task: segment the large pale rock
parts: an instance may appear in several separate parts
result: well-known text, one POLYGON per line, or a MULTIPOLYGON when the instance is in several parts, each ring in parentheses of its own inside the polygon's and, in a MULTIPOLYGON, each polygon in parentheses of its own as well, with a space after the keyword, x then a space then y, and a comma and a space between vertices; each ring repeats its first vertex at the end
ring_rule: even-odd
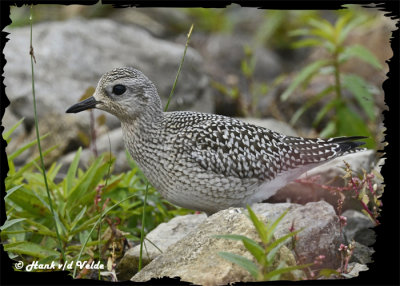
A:
MULTIPOLYGON (((236 253, 250 259, 254 259, 240 242, 213 237, 219 234, 240 234, 260 242, 254 227, 246 215, 243 208, 231 208, 219 212, 209 217, 188 235, 169 247, 165 252, 157 257, 131 279, 135 281, 147 281, 152 278, 163 277, 179 277, 184 281, 202 285, 223 285, 234 282, 243 281, 254 281, 253 277, 244 269, 221 258, 217 253, 221 251, 236 253)), ((289 208, 289 212, 278 226, 274 237, 279 238, 288 232, 293 222, 296 229, 305 228, 298 236, 296 247, 305 262, 313 260, 317 256, 323 254, 328 255, 326 260, 335 259, 327 262, 323 266, 335 267, 341 263, 335 256, 341 240, 338 221, 332 206, 324 202, 317 202, 303 206, 292 204, 255 204, 253 208, 263 221, 272 221, 289 208)), ((276 258, 288 265, 294 265, 296 261, 291 251, 286 246, 276 258)), ((284 279, 301 279, 298 273, 284 277, 284 279)))
POLYGON ((375 233, 372 228, 375 226, 374 222, 364 214, 360 212, 352 210, 347 210, 341 215, 347 217, 347 224, 344 228, 344 233, 346 238, 348 242, 351 242, 353 239, 358 242, 365 245, 369 246, 375 243, 375 233))
MULTIPOLYGON (((144 240, 143 255, 143 264, 146 265, 156 257, 162 253, 167 251, 168 247, 172 245, 184 237, 197 228, 199 224, 205 220, 207 216, 203 212, 203 214, 188 215, 175 217, 167 223, 162 223, 155 229, 146 235, 146 239, 144 240)), ((128 280, 136 273, 140 254, 140 245, 137 245, 128 251, 121 260, 116 270, 118 277, 120 281, 128 280)))

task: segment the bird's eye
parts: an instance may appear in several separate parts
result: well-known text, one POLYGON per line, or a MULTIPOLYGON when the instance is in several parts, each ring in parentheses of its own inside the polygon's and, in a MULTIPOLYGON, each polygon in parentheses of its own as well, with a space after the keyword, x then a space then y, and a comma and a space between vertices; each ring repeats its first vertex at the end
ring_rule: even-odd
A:
POLYGON ((121 95, 126 91, 126 87, 124 85, 118 84, 114 86, 112 92, 117 95, 121 95))

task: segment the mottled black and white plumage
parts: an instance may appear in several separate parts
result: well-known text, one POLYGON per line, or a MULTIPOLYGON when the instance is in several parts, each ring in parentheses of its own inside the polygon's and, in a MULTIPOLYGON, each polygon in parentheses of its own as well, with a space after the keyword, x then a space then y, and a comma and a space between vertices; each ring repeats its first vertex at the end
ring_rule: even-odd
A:
POLYGON ((289 183, 308 170, 352 150, 364 142, 352 142, 363 137, 345 137, 326 139, 310 139, 288 136, 231 118, 218 115, 184 111, 180 112, 163 112, 160 99, 153 83, 139 71, 132 68, 117 68, 105 74, 100 80, 93 97, 71 107, 67 112, 76 112, 95 107, 115 115, 121 120, 124 142, 131 155, 153 186, 169 201, 179 206, 211 213, 233 206, 243 206, 266 199, 275 194, 277 190, 289 183))

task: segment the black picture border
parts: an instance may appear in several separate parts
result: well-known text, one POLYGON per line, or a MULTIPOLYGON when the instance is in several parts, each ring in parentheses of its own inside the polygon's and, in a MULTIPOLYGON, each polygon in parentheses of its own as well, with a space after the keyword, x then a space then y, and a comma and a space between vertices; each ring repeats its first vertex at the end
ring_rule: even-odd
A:
MULTIPOLYGON (((279 281, 272 283, 245 283, 259 285, 318 285, 322 284, 333 285, 400 285, 399 263, 400 255, 399 249, 400 239, 399 235, 400 229, 399 215, 400 203, 399 197, 400 189, 399 151, 400 147, 399 135, 400 109, 399 99, 400 95, 399 58, 399 22, 397 22, 397 30, 393 32, 391 43, 393 56, 388 62, 389 66, 388 79, 382 84, 385 92, 385 101, 390 110, 383 112, 384 118, 384 124, 387 129, 385 141, 389 143, 385 150, 386 162, 382 169, 382 174, 385 180, 385 191, 382 198, 383 208, 380 219, 381 225, 375 228, 377 240, 373 247, 375 251, 373 257, 374 263, 368 264, 369 270, 361 273, 359 277, 351 279, 339 280, 297 281, 298 282, 279 281)), ((329 1, 322 0, 306 1, 288 1, 284 0, 276 1, 203 1, 193 0, 153 1, 149 0, 133 1, 119 1, 103 0, 102 4, 112 4, 116 7, 134 6, 139 7, 187 7, 222 8, 232 4, 238 4, 244 7, 255 7, 264 9, 301 10, 331 10, 342 9, 344 4, 375 5, 386 12, 385 16, 399 21, 400 7, 399 1, 329 1)), ((65 272, 30 273, 26 272, 14 272, 12 268, 13 261, 9 259, 1 244, 0 247, 0 285, 103 285, 138 284, 131 282, 121 282, 115 283, 90 280, 74 280, 65 272)), ((1 0, 1 51, 0 119, 4 116, 5 109, 10 103, 5 93, 4 78, 4 66, 6 62, 3 51, 7 41, 7 33, 2 30, 12 22, 9 17, 11 4, 17 6, 33 4, 60 4, 67 5, 72 4, 93 5, 98 1, 15 1, 1 0)), ((8 170, 5 148, 7 143, 0 137, 0 156, 1 160, 0 185, 1 196, 0 203, 0 225, 4 224, 6 217, 4 201, 5 191, 4 181, 8 170)), ((163 278, 165 279, 153 279, 147 283, 140 284, 155 285, 192 285, 188 283, 179 282, 179 279, 163 278)), ((0 130, 2 134, 5 128, 1 126, 0 130)), ((244 283, 237 283, 234 285, 239 285, 244 283)))

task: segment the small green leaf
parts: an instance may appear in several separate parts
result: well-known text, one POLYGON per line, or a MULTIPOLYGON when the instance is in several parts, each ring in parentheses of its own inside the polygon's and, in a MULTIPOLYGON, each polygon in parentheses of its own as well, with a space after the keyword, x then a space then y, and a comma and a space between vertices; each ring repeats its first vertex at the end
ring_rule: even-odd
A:
POLYGON ((288 35, 292 37, 293 36, 306 36, 310 35, 310 30, 307 28, 303 28, 299 29, 296 29, 288 32, 288 35))
POLYGON ((289 124, 294 125, 301 116, 305 112, 312 106, 322 99, 324 97, 334 91, 334 86, 328 86, 322 91, 318 94, 309 99, 300 109, 298 109, 292 117, 289 124))
POLYGON ((328 65, 332 62, 329 60, 318 60, 308 65, 301 70, 294 78, 292 82, 289 86, 281 96, 281 100, 283 101, 287 100, 290 95, 302 84, 310 78, 316 73, 323 67, 328 65))
POLYGON ((72 225, 71 223, 70 227, 71 232, 76 226, 80 220, 81 220, 85 213, 87 208, 86 204, 82 209, 76 216, 73 220, 72 225))
POLYGON ((246 240, 242 240, 243 243, 246 248, 256 259, 261 265, 264 263, 265 259, 265 252, 263 248, 256 242, 254 240, 248 239, 244 239, 246 240))
POLYGON ((337 108, 338 124, 338 131, 341 136, 355 136, 353 135, 361 136, 365 136, 369 137, 370 133, 365 123, 357 113, 349 109, 348 105, 341 105, 337 108))
POLYGON ((361 25, 362 23, 366 21, 367 17, 362 15, 352 19, 352 20, 345 25, 344 25, 339 34, 337 42, 340 46, 346 38, 349 33, 357 26, 361 25))
POLYGON ((290 46, 293 48, 299 48, 315 46, 320 46, 322 43, 322 41, 318 39, 312 38, 306 38, 308 39, 304 39, 297 41, 290 46))
POLYGON ((21 119, 8 130, 3 132, 3 137, 5 141, 6 139, 7 143, 9 143, 10 135, 14 132, 17 127, 18 129, 18 126, 20 126, 24 119, 23 117, 22 119, 21 119))
POLYGON ((332 121, 328 122, 324 129, 321 131, 319 136, 323 138, 328 138, 334 136, 335 133, 336 135, 336 125, 335 121, 332 121))
POLYGON ((339 276, 340 274, 339 272, 333 269, 329 269, 325 268, 326 269, 321 269, 319 272, 318 277, 322 277, 323 276, 327 278, 330 278, 330 276, 335 275, 335 276, 339 276))
POLYGON ((369 64, 375 68, 381 70, 383 67, 379 61, 375 56, 374 54, 364 47, 358 44, 357 44, 346 47, 342 54, 344 54, 349 57, 356 57, 365 62, 369 64))
POLYGON ((367 87, 367 83, 360 77, 355 75, 346 74, 348 75, 343 75, 343 86, 352 93, 360 105, 363 109, 370 120, 373 121, 375 120, 375 115, 374 108, 375 108, 373 95, 370 92, 367 87))
POLYGON ((335 33, 338 35, 340 35, 343 29, 347 23, 348 23, 352 16, 352 13, 348 13, 339 17, 338 18, 335 24, 335 33))
POLYGON ((255 263, 252 261, 242 256, 233 253, 225 252, 218 252, 218 255, 223 258, 231 262, 236 264, 245 269, 256 279, 258 279, 259 275, 259 270, 255 263))
POLYGON ((70 194, 69 193, 72 187, 76 174, 82 149, 80 146, 76 153, 72 162, 69 167, 67 174, 65 178, 65 184, 64 195, 70 194))
POLYGON ((333 32, 327 32, 319 28, 315 28, 317 29, 312 29, 310 32, 311 35, 324 39, 328 42, 333 44, 335 43, 334 34, 333 32))
MULTIPOLYGON (((33 220, 34 219, 25 219, 26 223, 31 227, 35 227, 37 230, 37 232, 43 235, 49 236, 55 238, 57 238, 56 234, 54 230, 50 230, 49 228, 42 224, 33 220)), ((28 230, 26 231, 32 231, 30 230, 32 229, 28 230)))
POLYGON ((314 34, 326 39, 330 41, 333 41, 335 33, 334 27, 333 26, 330 22, 325 19, 322 19, 310 18, 308 23, 316 29, 311 30, 311 34, 314 34))
POLYGON ((4 225, 0 227, 0 231, 1 229, 2 231, 19 222, 22 221, 26 220, 26 218, 17 218, 19 219, 14 219, 8 220, 3 224, 4 225))
POLYGON ((247 209, 249 213, 250 219, 255 227, 261 240, 264 244, 266 244, 268 243, 267 232, 267 228, 265 224, 257 218, 256 214, 253 211, 250 207, 250 206, 247 205, 247 209))
POLYGON ((18 242, 14 243, 4 244, 4 250, 8 252, 11 252, 16 253, 22 255, 29 255, 38 258, 42 259, 47 257, 50 256, 55 256, 59 257, 60 253, 58 252, 35 243, 31 242, 24 241, 22 242, 18 242))
POLYGON ((266 250, 267 252, 270 251, 275 248, 280 248, 283 243, 291 237, 295 236, 298 233, 303 230, 303 228, 301 229, 296 231, 290 232, 287 234, 283 236, 278 239, 277 239, 273 242, 267 246, 266 250))
POLYGON ((14 192, 22 187, 24 185, 17 185, 19 186, 14 186, 14 187, 8 190, 7 189, 7 193, 5 197, 4 196, 4 200, 5 200, 14 192))
POLYGON ((332 100, 323 106, 323 107, 317 114, 312 124, 314 128, 318 126, 320 122, 331 109, 338 108, 339 105, 343 103, 342 102, 340 99, 334 99, 332 100))
MULTIPOLYGON (((37 144, 37 140, 36 139, 32 141, 19 148, 14 152, 8 156, 8 160, 11 161, 13 160, 22 153, 31 147, 37 144)), ((51 134, 49 133, 46 134, 40 137, 40 139, 41 141, 51 134)))
POLYGON ((275 230, 279 223, 284 217, 287 213, 288 213, 289 209, 286 209, 271 225, 267 227, 267 241, 271 241, 271 239, 275 230))
POLYGON ((309 267, 313 265, 312 263, 308 264, 307 264, 292 266, 284 268, 280 268, 267 273, 268 274, 264 275, 264 279, 268 281, 269 280, 274 280, 275 275, 276 276, 280 276, 282 274, 293 271, 293 270, 297 270, 309 267))

